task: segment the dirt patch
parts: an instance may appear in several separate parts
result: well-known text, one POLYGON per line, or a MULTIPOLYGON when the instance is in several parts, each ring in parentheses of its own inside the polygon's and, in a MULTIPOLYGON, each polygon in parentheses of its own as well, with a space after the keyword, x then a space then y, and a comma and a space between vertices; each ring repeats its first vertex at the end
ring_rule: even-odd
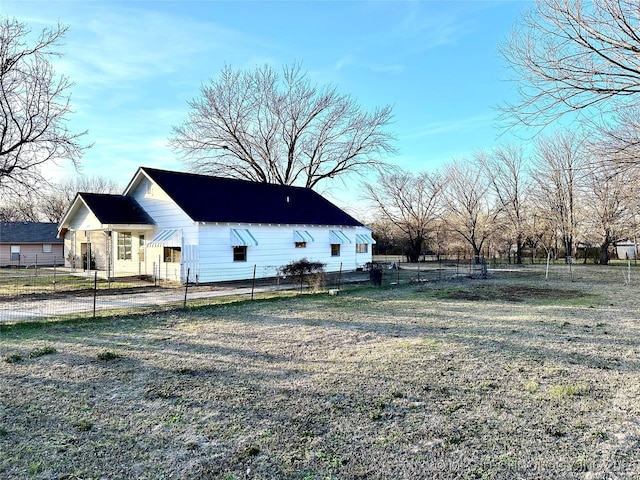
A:
POLYGON ((591 295, 579 290, 558 288, 538 287, 522 285, 515 286, 493 286, 489 288, 475 288, 468 290, 457 290, 447 293, 442 297, 454 300, 483 301, 494 301, 499 300, 511 302, 540 301, 552 301, 585 298, 591 295))

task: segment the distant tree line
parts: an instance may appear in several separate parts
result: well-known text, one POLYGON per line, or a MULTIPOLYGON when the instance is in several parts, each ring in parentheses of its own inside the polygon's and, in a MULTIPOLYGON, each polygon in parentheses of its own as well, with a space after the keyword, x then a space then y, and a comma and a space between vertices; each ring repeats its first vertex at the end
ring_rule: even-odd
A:
POLYGON ((418 173, 396 170, 379 176, 376 181, 366 184, 366 195, 374 205, 373 222, 374 234, 378 241, 376 248, 381 253, 401 253, 410 261, 416 262, 424 255, 459 255, 472 259, 499 257, 518 264, 549 255, 553 258, 580 258, 608 265, 614 241, 625 239, 636 240, 640 218, 640 183, 636 181, 639 167, 631 164, 622 169, 600 158, 592 140, 568 131, 537 139, 530 152, 525 152, 522 147, 502 146, 486 151, 478 151, 471 157, 452 161, 437 173, 418 173))

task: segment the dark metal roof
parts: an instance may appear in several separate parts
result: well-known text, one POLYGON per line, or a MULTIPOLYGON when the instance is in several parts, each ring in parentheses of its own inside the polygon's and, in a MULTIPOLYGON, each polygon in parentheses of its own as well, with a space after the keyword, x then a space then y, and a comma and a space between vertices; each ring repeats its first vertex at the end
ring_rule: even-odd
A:
POLYGON ((138 224, 153 225, 156 223, 152 219, 133 197, 110 194, 78 193, 78 194, 97 218, 103 224, 138 224))
POLYGON ((65 240, 57 238, 57 224, 44 222, 0 222, 0 243, 46 243, 48 244, 61 243, 65 240))
POLYGON ((193 221, 215 222, 293 224, 356 226, 363 226, 361 223, 311 189, 304 188, 177 172, 142 167, 143 171, 176 202, 176 203, 193 221))

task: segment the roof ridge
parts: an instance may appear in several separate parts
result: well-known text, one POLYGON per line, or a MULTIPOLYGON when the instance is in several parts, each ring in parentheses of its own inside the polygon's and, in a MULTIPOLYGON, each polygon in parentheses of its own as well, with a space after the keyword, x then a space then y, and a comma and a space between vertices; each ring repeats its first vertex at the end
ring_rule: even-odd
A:
POLYGON ((319 195, 321 195, 310 187, 304 187, 295 185, 291 185, 274 183, 229 177, 192 172, 178 171, 175 170, 161 169, 153 167, 142 167, 139 169, 146 171, 153 171, 171 174, 198 177, 210 179, 214 179, 232 182, 241 182, 246 184, 261 185, 277 188, 299 189, 307 191, 311 191, 319 195))

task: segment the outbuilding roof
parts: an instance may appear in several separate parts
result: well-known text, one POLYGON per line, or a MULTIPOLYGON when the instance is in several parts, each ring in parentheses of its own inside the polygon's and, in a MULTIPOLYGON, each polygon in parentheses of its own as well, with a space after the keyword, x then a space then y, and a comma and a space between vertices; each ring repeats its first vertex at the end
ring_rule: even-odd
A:
POLYGON ((45 243, 47 244, 62 243, 63 239, 57 238, 57 224, 46 222, 0 222, 0 243, 6 243, 20 244, 29 243, 45 243))
MULTIPOLYGON (((311 189, 305 188, 257 182, 141 167, 138 173, 142 172, 165 192, 193 221, 208 222, 227 222, 250 223, 329 225, 352 226, 363 226, 360 222, 311 189)), ((136 175, 127 189, 125 195, 130 191, 138 176, 136 175)))

